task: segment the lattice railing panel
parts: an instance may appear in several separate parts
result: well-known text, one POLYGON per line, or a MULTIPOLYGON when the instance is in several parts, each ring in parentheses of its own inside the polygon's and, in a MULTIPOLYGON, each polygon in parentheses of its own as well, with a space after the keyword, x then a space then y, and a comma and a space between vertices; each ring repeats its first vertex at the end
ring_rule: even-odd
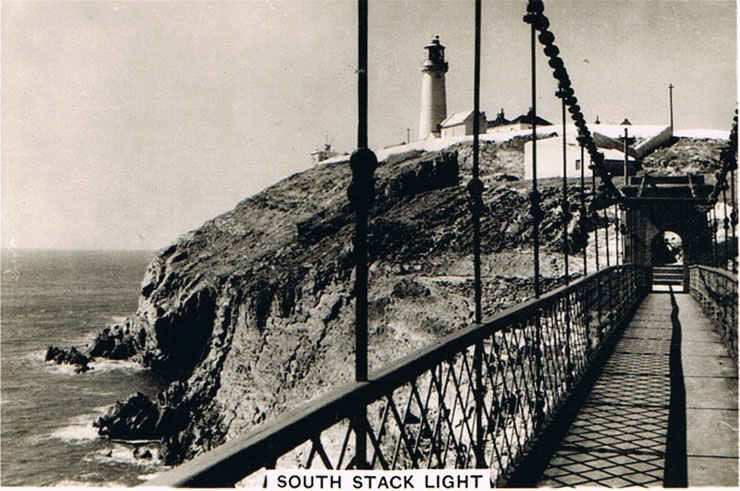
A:
MULTIPOLYGON (((207 453, 153 482, 162 485, 195 485, 202 481, 211 486, 232 484, 262 468, 379 469, 448 468, 489 468, 493 483, 504 483, 539 431, 565 401, 608 335, 643 298, 647 287, 647 271, 634 265, 610 267, 530 302, 517 306, 486 322, 463 329, 373 375, 369 382, 353 383, 251 434, 216 449, 221 454, 206 465, 207 453), (357 456, 358 435, 365 435, 365 453, 357 456)), ((244 482, 259 484, 260 473, 244 482)))

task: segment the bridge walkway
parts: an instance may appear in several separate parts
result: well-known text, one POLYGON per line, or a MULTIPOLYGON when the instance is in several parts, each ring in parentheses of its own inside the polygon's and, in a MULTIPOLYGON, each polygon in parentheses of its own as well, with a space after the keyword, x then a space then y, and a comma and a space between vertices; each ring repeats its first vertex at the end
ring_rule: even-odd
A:
POLYGON ((667 465, 685 479, 688 468, 688 485, 738 486, 737 443, 738 414, 737 370, 709 320, 705 317, 696 301, 687 294, 676 295, 678 330, 680 350, 674 349, 674 379, 672 404, 671 361, 671 341, 674 334, 673 309, 670 293, 650 293, 640 306, 619 340, 592 389, 551 458, 537 485, 544 487, 582 486, 630 487, 667 486, 667 465), (670 422, 672 439, 668 438, 670 422))

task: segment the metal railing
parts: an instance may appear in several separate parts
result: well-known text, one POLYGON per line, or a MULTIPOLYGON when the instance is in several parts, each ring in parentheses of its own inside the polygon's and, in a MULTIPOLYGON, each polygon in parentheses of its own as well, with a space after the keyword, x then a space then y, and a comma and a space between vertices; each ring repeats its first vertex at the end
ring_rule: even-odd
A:
POLYGON ((737 302, 738 294, 738 284, 736 275, 726 270, 700 265, 691 265, 689 269, 689 292, 700 304, 704 312, 712 321, 718 329, 736 365, 738 361, 738 349, 737 345, 738 331, 737 302))
POLYGON ((355 468, 392 469, 439 468, 490 468, 492 482, 503 484, 536 435, 559 409, 611 332, 630 315, 647 293, 648 274, 644 266, 620 265, 604 269, 547 294, 510 309, 492 319, 467 327, 372 374, 367 382, 353 382, 258 429, 191 460, 146 484, 161 486, 230 486, 238 483, 262 486, 262 469, 277 468, 355 468), (367 436, 366 463, 355 460, 356 429, 367 436))

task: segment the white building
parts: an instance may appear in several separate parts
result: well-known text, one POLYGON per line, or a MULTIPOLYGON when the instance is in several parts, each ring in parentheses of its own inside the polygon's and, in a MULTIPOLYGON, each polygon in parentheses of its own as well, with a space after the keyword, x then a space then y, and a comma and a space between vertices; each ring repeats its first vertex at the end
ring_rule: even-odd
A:
MULTIPOLYGON (((537 179, 563 177, 563 138, 559 135, 544 139, 537 140, 537 179)), ((566 137, 566 177, 571 178, 580 178, 582 165, 581 158, 581 150, 574 133, 566 137)), ((602 147, 598 149, 605 155, 605 165, 616 175, 623 175, 624 153, 619 150, 602 147)), ((525 143, 524 150, 524 180, 532 180, 532 141, 525 143)), ((584 175, 590 177, 592 171, 587 167, 591 164, 588 152, 584 148, 585 166, 584 175)), ((631 156, 629 162, 630 174, 634 174, 635 160, 631 156)))
MULTIPOLYGON (((470 110, 466 112, 458 112, 445 119, 440 125, 442 138, 453 137, 458 136, 473 135, 474 117, 474 111, 470 110)), ((481 111, 479 115, 479 134, 486 134, 487 126, 487 121, 485 113, 481 111)))

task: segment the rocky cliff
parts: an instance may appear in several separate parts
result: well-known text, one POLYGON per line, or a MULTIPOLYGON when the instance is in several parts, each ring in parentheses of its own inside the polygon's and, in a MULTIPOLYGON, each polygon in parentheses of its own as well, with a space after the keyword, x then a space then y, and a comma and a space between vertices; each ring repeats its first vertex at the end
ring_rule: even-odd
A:
MULTIPOLYGON (((119 404, 96 422, 102 434, 117 438, 161 438, 164 462, 173 464, 215 446, 351 380, 353 371, 353 308, 351 242, 354 219, 345 193, 351 176, 348 163, 322 164, 294 175, 241 202, 235 209, 217 217, 160 252, 150 264, 142 284, 138 311, 120 325, 104 329, 95 342, 90 355, 131 358, 153 369, 177 373, 177 380, 152 403, 138 394, 119 404)), ((411 152, 381 161, 376 172, 376 199, 370 223, 370 365, 372 370, 472 321, 472 227, 465 185, 470 175, 471 146, 462 144, 439 153, 411 152)), ((502 143, 486 143, 482 149, 482 177, 485 184, 482 235, 485 313, 490 315, 526 298, 531 292, 531 221, 528 196, 530 184, 516 181, 522 175, 523 139, 502 143)), ((560 247, 561 230, 558 186, 543 185, 545 217, 541 230, 544 247, 560 247)), ((585 233, 579 215, 574 209, 569 230, 572 250, 584 247, 585 233)), ((559 281, 556 260, 542 264, 547 286, 559 281)), ((576 201, 578 187, 571 187, 571 201, 576 201)))

